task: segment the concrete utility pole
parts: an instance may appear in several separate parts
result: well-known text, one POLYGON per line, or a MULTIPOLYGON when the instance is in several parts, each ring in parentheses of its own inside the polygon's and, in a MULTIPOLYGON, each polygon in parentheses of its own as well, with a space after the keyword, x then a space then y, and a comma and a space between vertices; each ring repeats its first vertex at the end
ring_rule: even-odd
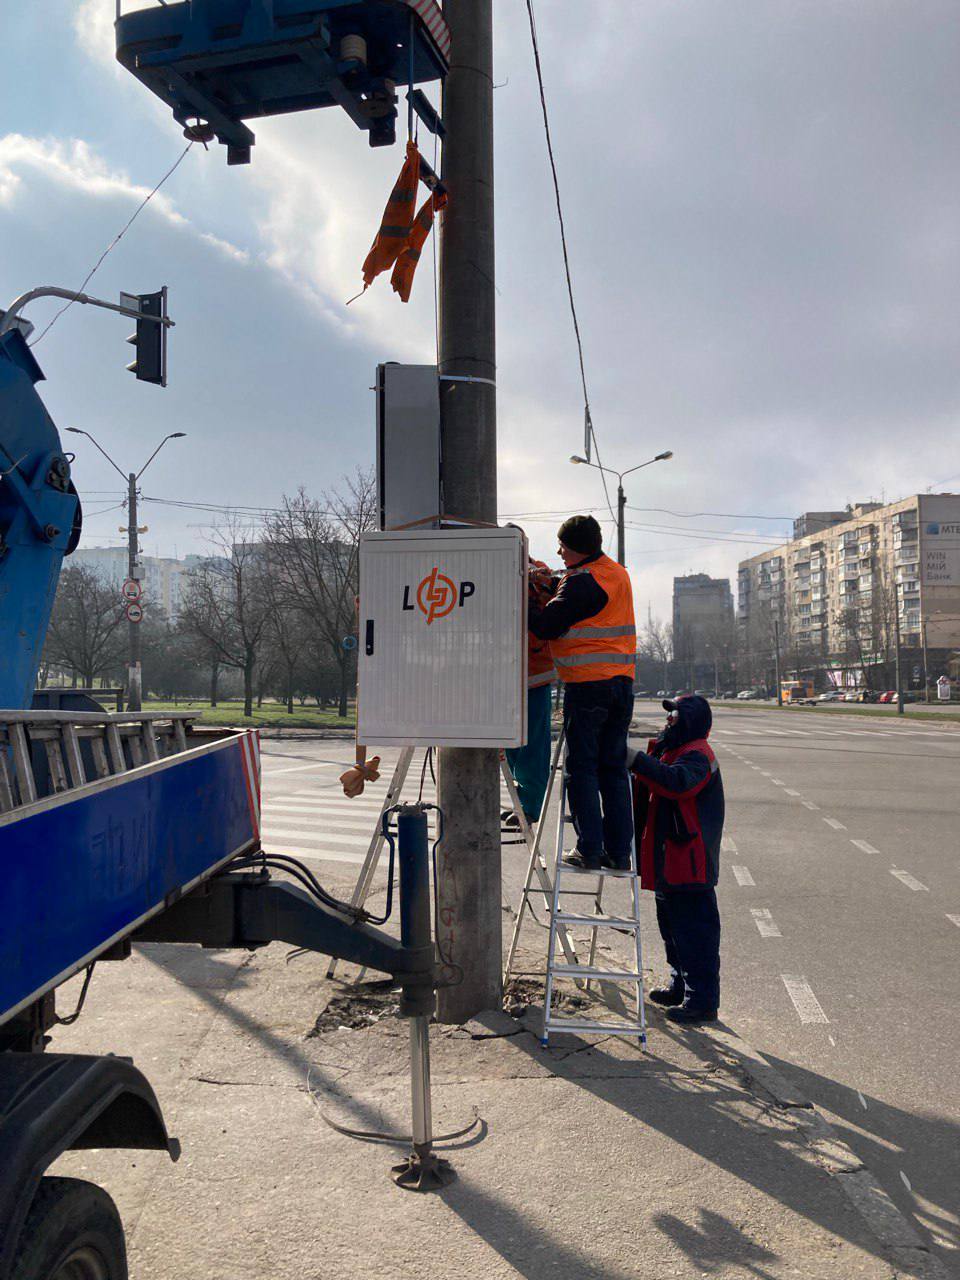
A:
POLYGON ((781 676, 780 639, 780 625, 778 619, 774 619, 775 653, 775 674, 777 690, 777 703, 781 708, 783 704, 781 676))
POLYGON ((897 710, 899 715, 904 715, 904 704, 902 682, 900 603, 901 598, 899 583, 895 582, 895 608, 894 612, 895 634, 895 661, 896 695, 897 710))
MULTIPOLYGON (((493 0, 446 0, 443 11, 451 32, 453 61, 443 89, 443 118, 447 133, 443 150, 443 176, 451 201, 442 216, 440 244, 440 323, 439 346, 443 516, 495 524, 497 518, 495 292, 493 156, 493 0)), ((462 969, 462 981, 439 991, 438 1019, 457 1024, 485 1009, 498 1008, 502 1000, 501 857, 498 751, 489 749, 445 748, 439 752, 438 798, 446 821, 439 862, 439 911, 447 958, 462 969)))
MULTIPOLYGON (((127 710, 138 713, 142 708, 142 698, 140 624, 128 620, 129 647, 128 668, 127 710)), ((128 578, 138 580, 139 543, 137 501, 137 473, 129 473, 128 480, 128 578)))

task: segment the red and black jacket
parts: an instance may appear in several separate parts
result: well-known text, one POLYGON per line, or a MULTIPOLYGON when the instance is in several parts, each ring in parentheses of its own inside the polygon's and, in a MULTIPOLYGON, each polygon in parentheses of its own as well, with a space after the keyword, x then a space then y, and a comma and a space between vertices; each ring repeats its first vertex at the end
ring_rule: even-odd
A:
POLYGON ((661 740, 651 743, 647 753, 640 752, 630 765, 633 777, 637 843, 642 888, 660 891, 694 890, 717 885, 719 874, 719 859, 725 808, 722 779, 717 761, 705 735, 677 743, 661 740))

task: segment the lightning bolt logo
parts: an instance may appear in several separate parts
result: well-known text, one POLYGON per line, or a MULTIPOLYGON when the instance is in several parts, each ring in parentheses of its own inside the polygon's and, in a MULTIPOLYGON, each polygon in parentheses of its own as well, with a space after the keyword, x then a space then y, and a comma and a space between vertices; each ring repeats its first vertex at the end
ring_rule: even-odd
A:
POLYGON ((417 602, 421 612, 426 616, 427 626, 435 620, 444 617, 452 611, 456 603, 457 591, 452 581, 440 573, 437 566, 420 583, 417 590, 417 602))

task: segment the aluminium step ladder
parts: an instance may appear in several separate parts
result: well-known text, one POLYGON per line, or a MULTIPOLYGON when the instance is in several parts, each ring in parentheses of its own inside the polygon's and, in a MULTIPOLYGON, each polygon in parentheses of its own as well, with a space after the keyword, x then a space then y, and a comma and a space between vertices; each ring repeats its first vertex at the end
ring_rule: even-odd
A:
POLYGON ((578 1032, 635 1037, 644 1046, 646 1042, 639 876, 636 869, 636 848, 631 848, 632 870, 582 872, 563 863, 567 832, 574 830, 573 817, 569 811, 562 731, 553 756, 550 780, 518 910, 504 978, 535 975, 546 978, 541 1043, 546 1048, 550 1032, 578 1032), (523 975, 514 967, 521 926, 528 910, 533 917, 530 896, 541 893, 549 915, 549 936, 545 974, 523 975), (554 983, 570 979, 583 991, 597 983, 603 1000, 611 1011, 622 1016, 620 1021, 562 1017, 553 1011, 554 983), (615 931, 632 937, 635 968, 622 969, 597 963, 600 930, 615 931), (554 863, 552 879, 541 850, 540 841, 555 780, 559 773, 560 780, 554 863), (606 912, 603 902, 604 888, 609 879, 629 882, 630 914, 617 915, 606 912), (576 928, 590 929, 589 953, 585 964, 580 962, 570 930, 576 928), (576 897, 592 899, 592 911, 571 911, 567 899, 576 897), (620 983, 633 989, 633 1015, 624 1012, 620 983), (584 888, 593 876, 596 880, 594 888, 584 888))

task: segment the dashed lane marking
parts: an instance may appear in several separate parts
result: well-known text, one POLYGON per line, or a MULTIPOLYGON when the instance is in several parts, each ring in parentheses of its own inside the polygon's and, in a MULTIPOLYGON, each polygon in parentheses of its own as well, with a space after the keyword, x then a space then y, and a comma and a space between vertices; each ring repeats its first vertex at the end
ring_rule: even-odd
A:
POLYGON ((824 817, 823 821, 832 828, 836 830, 847 830, 846 826, 842 823, 835 819, 830 817, 824 817))
POLYGON ((761 770, 762 777, 763 776, 767 778, 771 778, 773 776, 767 771, 763 771, 761 770))
POLYGON ((767 938, 782 936, 781 931, 772 918, 772 914, 768 909, 758 908, 752 908, 751 913, 760 935, 767 938))
POLYGON ((869 854, 878 854, 880 851, 873 846, 867 841, 855 839, 851 839, 851 843, 863 852, 869 854))
POLYGON ((960 927, 960 915, 956 915, 947 913, 947 919, 951 921, 951 922, 958 927, 960 927))
POLYGON ((820 807, 813 802, 806 800, 801 801, 805 807, 809 810, 814 811, 819 811, 820 807))
POLYGON ((782 780, 775 778, 770 777, 771 782, 775 785, 782 787, 786 785, 782 780))
POLYGON ((864 1096, 861 1091, 857 1090, 857 1095, 861 1105, 864 1110, 868 1110, 868 1105, 864 1096))
POLYGON ((782 974, 781 978, 802 1024, 829 1024, 829 1020, 808 982, 802 975, 790 975, 782 974))
POLYGON ((734 840, 731 836, 723 835, 721 841, 721 847, 722 851, 737 854, 737 846, 734 840))
POLYGON ((748 868, 742 865, 732 865, 731 870, 736 879, 738 884, 742 887, 755 887, 755 882, 748 868))
POLYGON ((900 1170, 899 1175, 907 1190, 912 1192, 912 1184, 906 1173, 902 1170, 900 1170))
POLYGON ((786 788, 785 793, 786 794, 793 797, 798 797, 802 794, 798 791, 793 789, 786 788))
POLYGON ((914 891, 929 891, 928 887, 921 882, 908 872, 895 868, 891 868, 890 874, 896 878, 907 887, 914 891))
POLYGON ((338 767, 342 769, 349 767, 347 762, 319 761, 314 763, 281 768, 265 767, 263 771, 264 778, 272 778, 278 775, 324 768, 338 767))

